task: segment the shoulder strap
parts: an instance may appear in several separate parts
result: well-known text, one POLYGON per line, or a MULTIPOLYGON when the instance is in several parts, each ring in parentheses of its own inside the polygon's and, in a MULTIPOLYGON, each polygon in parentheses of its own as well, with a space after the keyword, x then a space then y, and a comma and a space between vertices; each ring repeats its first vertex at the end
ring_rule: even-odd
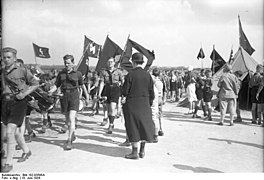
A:
POLYGON ((6 74, 3 74, 5 82, 4 81, 5 85, 7 85, 13 94, 15 94, 19 93, 19 90, 16 84, 17 83, 15 83, 6 76, 6 74))

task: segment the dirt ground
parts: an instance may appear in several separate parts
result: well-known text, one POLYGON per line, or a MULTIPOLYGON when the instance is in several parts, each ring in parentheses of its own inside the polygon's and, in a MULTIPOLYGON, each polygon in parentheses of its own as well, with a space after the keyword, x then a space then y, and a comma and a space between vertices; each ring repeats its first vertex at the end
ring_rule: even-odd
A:
MULTIPOLYGON (((106 134, 107 129, 107 125, 103 127, 98 125, 103 120, 102 110, 99 115, 90 116, 91 111, 86 109, 78 114, 78 124, 76 132, 77 140, 73 142, 74 149, 70 151, 63 151, 63 141, 67 139, 67 134, 60 134, 59 130, 64 123, 64 117, 58 110, 51 114, 53 126, 49 129, 44 134, 40 133, 41 125, 40 114, 32 112, 31 121, 36 133, 37 137, 28 145, 33 154, 28 160, 23 163, 16 163, 17 159, 21 156, 22 150, 17 150, 14 157, 14 163, 12 173, 115 173, 210 173, 263 173, 264 170, 263 161, 264 144, 263 139, 263 127, 251 123, 249 111, 242 111, 243 123, 237 123, 233 126, 229 126, 228 117, 225 126, 219 126, 215 124, 219 121, 219 112, 213 112, 213 121, 207 121, 187 115, 188 109, 183 107, 177 107, 177 103, 173 103, 167 102, 163 108, 163 124, 164 136, 159 136, 159 143, 151 143, 146 145, 146 155, 144 159, 134 160, 125 159, 124 156, 131 152, 131 147, 120 147, 119 144, 125 141, 126 136, 123 116, 115 120, 115 127, 112 135, 106 134)), ((3 164, 6 159, 2 159, 3 164)))

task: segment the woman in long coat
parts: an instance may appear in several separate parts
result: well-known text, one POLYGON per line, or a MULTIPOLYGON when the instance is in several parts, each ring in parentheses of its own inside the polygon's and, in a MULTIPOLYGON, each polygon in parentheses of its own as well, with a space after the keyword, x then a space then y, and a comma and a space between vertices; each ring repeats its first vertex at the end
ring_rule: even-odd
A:
POLYGON ((132 71, 127 74, 123 87, 123 109, 125 121, 125 125, 127 133, 128 138, 132 145, 132 153, 125 156, 125 158, 134 159, 143 158, 145 154, 144 148, 145 146, 145 142, 151 142, 154 137, 154 122, 152 121, 151 106, 154 98, 153 81, 151 75, 147 71, 143 69, 143 55, 140 53, 134 53, 132 56, 132 60, 134 68, 132 71), (138 155, 138 147, 139 141, 141 141, 140 146, 140 151, 138 155))

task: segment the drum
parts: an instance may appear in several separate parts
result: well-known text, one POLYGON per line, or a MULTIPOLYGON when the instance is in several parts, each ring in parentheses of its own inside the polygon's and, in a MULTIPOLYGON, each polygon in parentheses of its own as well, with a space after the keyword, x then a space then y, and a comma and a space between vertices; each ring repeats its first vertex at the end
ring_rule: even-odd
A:
POLYGON ((79 102, 79 111, 82 111, 83 110, 85 106, 85 102, 84 99, 80 99, 79 102))
POLYGON ((42 88, 37 88, 36 90, 26 97, 27 104, 33 108, 38 112, 40 113, 43 112, 47 112, 53 108, 54 107, 56 98, 52 96, 49 96, 49 94, 41 89, 42 88))

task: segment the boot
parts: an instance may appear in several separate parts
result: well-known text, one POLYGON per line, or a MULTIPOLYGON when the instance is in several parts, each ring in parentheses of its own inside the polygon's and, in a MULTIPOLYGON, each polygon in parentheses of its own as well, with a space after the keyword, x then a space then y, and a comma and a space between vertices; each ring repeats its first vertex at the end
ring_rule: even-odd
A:
POLYGON ((199 107, 197 106, 195 106, 195 110, 193 114, 193 118, 201 118, 201 117, 197 115, 197 114, 199 107))
POLYGON ((64 150, 72 150, 72 142, 68 140, 67 140, 65 144, 64 150))
POLYGON ((132 150, 131 154, 126 155, 125 158, 128 159, 139 159, 138 152, 138 148, 133 146, 132 145, 132 150))
POLYGON ((141 142, 140 147, 139 157, 142 158, 146 157, 145 156, 145 142, 141 142))
POLYGON ((114 126, 113 124, 110 124, 108 130, 107 134, 112 134, 112 133, 114 126))
POLYGON ((212 109, 210 109, 212 108, 208 109, 208 121, 212 121, 212 114, 211 116, 212 112, 212 109))
POLYGON ((208 114, 207 114, 205 105, 202 105, 202 108, 204 115, 205 118, 208 114))
POLYGON ((154 135, 154 138, 152 142, 154 143, 158 143, 158 135, 154 135))
POLYGON ((106 118, 104 118, 102 124, 101 122, 100 126, 104 126, 108 123, 108 119, 106 118))
POLYGON ((158 132, 159 137, 160 136, 163 136, 164 134, 164 133, 161 128, 158 132))
POLYGON ((48 118, 47 121, 48 119, 47 126, 49 128, 53 127, 52 126, 52 123, 49 115, 48 114, 48 118))

